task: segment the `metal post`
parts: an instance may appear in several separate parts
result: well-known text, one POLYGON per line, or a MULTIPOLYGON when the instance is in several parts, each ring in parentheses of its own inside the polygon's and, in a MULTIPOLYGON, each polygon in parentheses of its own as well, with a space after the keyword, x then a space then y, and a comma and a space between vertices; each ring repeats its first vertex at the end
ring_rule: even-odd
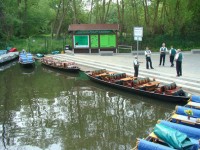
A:
POLYGON ((138 37, 137 39, 137 59, 138 57, 138 37))

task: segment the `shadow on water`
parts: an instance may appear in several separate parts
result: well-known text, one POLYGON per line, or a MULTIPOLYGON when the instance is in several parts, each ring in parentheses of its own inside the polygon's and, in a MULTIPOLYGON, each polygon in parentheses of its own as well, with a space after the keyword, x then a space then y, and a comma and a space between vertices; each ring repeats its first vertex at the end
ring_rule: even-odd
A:
POLYGON ((9 62, 1 65, 0 63, 0 72, 10 68, 15 65, 18 64, 18 60, 14 60, 14 61, 9 62))
POLYGON ((35 67, 30 66, 32 67, 24 67, 20 65, 19 66, 22 73, 23 74, 33 74, 35 70, 35 67))
POLYGON ((43 149, 54 150, 97 149, 118 149, 122 150, 131 149, 135 144, 135 137, 146 137, 153 128, 158 119, 164 119, 170 115, 171 111, 175 108, 174 104, 168 104, 163 102, 114 89, 87 80, 82 72, 78 74, 64 72, 44 67, 37 63, 33 71, 29 73, 23 73, 28 70, 21 69, 18 64, 0 74, 0 113, 4 115, 0 115, 0 132, 3 136, 0 142, 0 150, 6 148, 10 150, 21 149, 25 149, 39 150, 43 149))

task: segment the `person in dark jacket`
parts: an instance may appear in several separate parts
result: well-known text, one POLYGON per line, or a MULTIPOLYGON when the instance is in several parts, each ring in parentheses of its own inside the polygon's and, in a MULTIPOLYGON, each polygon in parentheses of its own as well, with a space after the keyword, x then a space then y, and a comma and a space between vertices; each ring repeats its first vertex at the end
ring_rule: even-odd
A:
POLYGON ((170 58, 171 67, 174 67, 174 58, 176 54, 176 49, 172 48, 174 47, 172 45, 171 48, 169 52, 170 58))
POLYGON ((175 57, 176 65, 177 77, 182 76, 182 64, 183 56, 181 50, 182 49, 178 49, 176 54, 175 57))
POLYGON ((139 64, 138 57, 136 55, 135 58, 133 62, 134 70, 134 77, 138 77, 139 68, 139 64))

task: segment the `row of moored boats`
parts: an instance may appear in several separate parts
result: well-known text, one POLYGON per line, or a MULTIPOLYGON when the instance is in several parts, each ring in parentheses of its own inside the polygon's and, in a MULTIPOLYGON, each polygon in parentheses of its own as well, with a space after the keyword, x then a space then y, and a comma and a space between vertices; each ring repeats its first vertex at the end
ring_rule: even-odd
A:
POLYGON ((58 59, 56 59, 52 56, 45 56, 44 58, 44 55, 36 54, 35 57, 32 53, 24 51, 24 49, 22 52, 18 52, 16 48, 10 48, 7 50, 0 50, 0 65, 4 65, 4 64, 19 58, 18 63, 19 61, 19 64, 25 67, 34 67, 35 65, 35 60, 39 58, 40 58, 42 64, 55 68, 62 70, 68 71, 71 72, 78 72, 80 69, 76 63, 75 62, 67 61, 66 60, 62 61, 58 59))
POLYGON ((187 104, 184 106, 176 106, 176 107, 174 112, 168 120, 159 120, 155 126, 152 132, 144 139, 137 139, 136 146, 133 150, 171 150, 175 149, 182 150, 199 150, 200 148, 200 96, 192 96, 189 100, 187 104))

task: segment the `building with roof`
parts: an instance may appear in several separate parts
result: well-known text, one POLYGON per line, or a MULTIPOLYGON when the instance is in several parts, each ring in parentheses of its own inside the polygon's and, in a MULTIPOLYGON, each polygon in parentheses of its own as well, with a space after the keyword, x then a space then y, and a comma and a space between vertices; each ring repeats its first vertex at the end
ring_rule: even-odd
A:
POLYGON ((72 49, 74 53, 99 53, 102 51, 113 51, 115 54, 117 51, 118 44, 117 41, 118 41, 117 37, 117 33, 119 30, 119 25, 117 24, 72 24, 70 25, 69 26, 68 31, 72 36, 72 49))

